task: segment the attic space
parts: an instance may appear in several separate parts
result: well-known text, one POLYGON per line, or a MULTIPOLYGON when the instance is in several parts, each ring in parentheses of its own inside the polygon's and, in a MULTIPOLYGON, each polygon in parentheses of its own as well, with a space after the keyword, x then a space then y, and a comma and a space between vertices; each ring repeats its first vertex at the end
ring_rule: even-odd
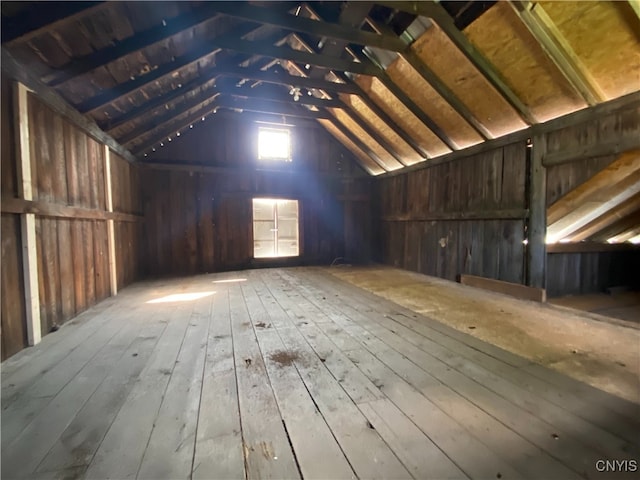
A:
POLYGON ((8 1, 0 3, 1 244, 1 477, 8 479, 354 479, 636 479, 640 457, 640 13, 639 1, 441 1, 8 1))

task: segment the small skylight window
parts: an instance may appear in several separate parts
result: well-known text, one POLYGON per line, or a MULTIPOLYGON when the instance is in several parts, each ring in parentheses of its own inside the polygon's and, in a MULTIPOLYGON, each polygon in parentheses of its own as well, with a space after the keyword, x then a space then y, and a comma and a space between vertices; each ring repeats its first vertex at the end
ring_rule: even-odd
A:
POLYGON ((286 129, 264 128, 259 128, 258 141, 258 151, 260 160, 270 160, 291 161, 290 131, 286 129))

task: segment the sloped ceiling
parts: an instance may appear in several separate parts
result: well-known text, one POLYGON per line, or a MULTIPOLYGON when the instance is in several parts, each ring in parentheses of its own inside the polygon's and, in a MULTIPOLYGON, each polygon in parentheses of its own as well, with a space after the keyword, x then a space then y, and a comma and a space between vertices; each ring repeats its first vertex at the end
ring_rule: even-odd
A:
POLYGON ((3 51, 141 160, 151 160, 163 141, 180 133, 186 142, 192 123, 224 110, 248 116, 257 113, 291 121, 311 118, 347 147, 372 176, 398 170, 640 90, 640 25, 637 2, 538 1, 346 2, 318 1, 298 2, 212 2, 180 1, 170 2, 2 2, 2 43, 3 51))

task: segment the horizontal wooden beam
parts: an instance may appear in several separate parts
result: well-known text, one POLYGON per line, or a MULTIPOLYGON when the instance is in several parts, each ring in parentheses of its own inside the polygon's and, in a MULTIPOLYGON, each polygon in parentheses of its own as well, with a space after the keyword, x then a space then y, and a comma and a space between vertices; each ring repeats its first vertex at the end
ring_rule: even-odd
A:
POLYGON ((417 215, 408 215, 410 214, 384 216, 382 220, 388 222, 403 222, 426 221, 465 220, 485 220, 504 219, 523 220, 527 218, 529 214, 528 209, 505 209, 503 210, 472 211, 452 212, 428 212, 417 215))
POLYGON ((43 78, 43 82, 50 86, 55 87, 73 78, 87 73, 121 58, 168 39, 187 29, 193 28, 210 20, 219 14, 208 4, 205 5, 166 21, 162 24, 136 34, 108 47, 96 51, 86 56, 75 59, 57 71, 43 78))
POLYGON ((131 162, 135 162, 136 158, 125 148, 109 135, 99 128, 96 123, 81 114, 55 91, 30 74, 29 69, 22 65, 3 47, 1 49, 1 64, 2 72, 12 79, 22 83, 36 94, 39 98, 53 110, 62 115, 83 131, 96 140, 101 143, 108 146, 116 153, 125 159, 131 162))
POLYGON ((146 161, 139 164, 141 167, 153 170, 180 171, 184 171, 198 173, 225 174, 233 174, 244 173, 251 175, 258 173, 281 175, 285 174, 294 177, 305 177, 339 179, 357 179, 368 178, 363 176, 363 174, 359 175, 320 172, 301 170, 291 170, 260 168, 253 168, 225 167, 204 165, 189 163, 188 161, 167 163, 165 162, 148 162, 146 161))
POLYGON ((92 209, 45 202, 41 201, 31 201, 9 197, 2 197, 1 202, 1 209, 2 213, 24 214, 35 214, 36 216, 60 218, 86 219, 89 220, 110 220, 128 222, 136 222, 143 221, 144 217, 140 215, 122 213, 118 212, 110 212, 103 210, 92 209))
POLYGON ((270 25, 297 32, 301 32, 320 37, 326 37, 344 42, 375 47, 393 51, 402 51, 406 45, 396 36, 384 35, 347 27, 343 25, 316 20, 275 11, 269 7, 261 7, 238 2, 217 2, 214 7, 218 12, 241 19, 270 25))
POLYGON ((528 1, 511 1, 510 4, 521 20, 541 46, 548 56, 567 80, 589 105, 594 105, 606 100, 606 95, 602 91, 564 37, 559 31, 540 4, 535 4, 528 1))
POLYGON ((190 91, 203 86, 218 76, 226 76, 259 81, 265 83, 290 86, 309 89, 319 89, 330 92, 357 93, 358 89, 351 83, 342 83, 311 79, 292 75, 275 73, 230 65, 226 63, 202 70, 199 76, 171 92, 163 96, 158 97, 135 108, 104 126, 111 132, 125 124, 151 111, 177 99, 185 95, 190 91))
POLYGON ((635 150, 640 148, 640 133, 609 142, 593 144, 567 150, 562 150, 545 154, 543 158, 543 163, 545 167, 549 167, 582 160, 604 156, 621 154, 631 150, 635 150))
POLYGON ((472 287, 491 291, 520 299, 544 303, 547 299, 546 290, 543 288, 537 288, 509 282, 488 278, 471 275, 463 274, 460 277, 460 283, 472 287))
POLYGON ((308 105, 323 108, 327 107, 342 108, 344 104, 337 100, 319 98, 301 93, 297 101, 292 95, 284 91, 280 92, 267 92, 263 91, 258 87, 251 88, 244 87, 222 87, 218 86, 218 90, 222 93, 236 97, 252 99, 258 99, 297 105, 308 105))
POLYGON ((358 87, 351 83, 345 83, 333 82, 321 79, 315 79, 307 77, 276 73, 273 72, 240 67, 226 67, 220 70, 220 75, 242 78, 275 84, 291 86, 309 89, 318 89, 330 92, 353 94, 359 93, 358 87))
POLYGON ((640 245, 636 245, 629 243, 618 243, 614 244, 594 242, 578 242, 574 243, 561 243, 549 244, 547 247, 547 254, 572 253, 597 253, 604 252, 627 251, 640 251, 640 245))
POLYGON ((75 1, 73 2, 42 2, 36 5, 28 5, 25 11, 15 17, 3 18, 1 36, 1 43, 6 46, 27 41, 39 35, 61 27, 65 24, 96 12, 108 6, 108 2, 82 1, 75 1))
MULTIPOLYGON (((221 95, 216 101, 211 103, 200 109, 185 119, 179 118, 190 109, 184 109, 179 113, 174 115, 165 122, 166 127, 162 129, 155 135, 134 148, 135 154, 140 154, 159 143, 165 138, 173 134, 198 121, 203 117, 215 112, 222 108, 226 108, 238 111, 247 111, 265 113, 304 118, 328 118, 328 115, 307 110, 302 108, 296 109, 290 108, 285 104, 263 100, 256 100, 248 102, 243 100, 221 95)), ((155 128, 157 129, 162 125, 159 125, 155 128)))
POLYGON ((473 45, 461 31, 456 27, 453 19, 440 3, 421 1, 380 1, 379 3, 395 9, 427 17, 433 19, 452 42, 478 70, 505 100, 509 103, 525 122, 531 125, 538 123, 528 108, 508 85, 501 75, 495 68, 473 45))

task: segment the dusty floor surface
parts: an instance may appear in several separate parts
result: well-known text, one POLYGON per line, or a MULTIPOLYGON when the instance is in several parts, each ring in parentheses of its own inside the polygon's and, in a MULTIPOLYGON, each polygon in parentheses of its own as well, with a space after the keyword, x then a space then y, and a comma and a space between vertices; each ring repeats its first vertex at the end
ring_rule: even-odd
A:
POLYGON ((640 329, 598 321, 588 315, 551 305, 519 300, 502 295, 411 272, 384 266, 366 267, 339 266, 328 269, 333 275, 394 302, 519 355, 601 389, 640 404, 640 329))
POLYGON ((594 313, 630 322, 634 322, 640 324, 640 292, 636 291, 631 291, 627 292, 616 293, 610 294, 598 293, 582 295, 568 296, 550 299, 550 303, 555 305, 567 307, 594 313))

